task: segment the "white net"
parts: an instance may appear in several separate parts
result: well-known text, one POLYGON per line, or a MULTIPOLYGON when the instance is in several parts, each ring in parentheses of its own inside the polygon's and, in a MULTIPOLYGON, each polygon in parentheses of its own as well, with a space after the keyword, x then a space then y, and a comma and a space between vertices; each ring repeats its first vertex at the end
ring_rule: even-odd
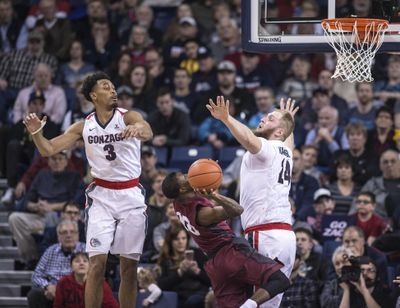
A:
POLYGON ((350 21, 347 19, 325 20, 321 23, 324 30, 326 39, 335 51, 337 55, 337 60, 336 69, 332 78, 336 78, 340 77, 343 81, 356 82, 360 82, 365 81, 369 82, 373 81, 371 74, 371 66, 376 53, 381 46, 383 41, 385 32, 388 26, 387 21, 375 20, 369 20, 365 26, 361 25, 361 20, 357 26, 357 19, 355 18, 350 21))

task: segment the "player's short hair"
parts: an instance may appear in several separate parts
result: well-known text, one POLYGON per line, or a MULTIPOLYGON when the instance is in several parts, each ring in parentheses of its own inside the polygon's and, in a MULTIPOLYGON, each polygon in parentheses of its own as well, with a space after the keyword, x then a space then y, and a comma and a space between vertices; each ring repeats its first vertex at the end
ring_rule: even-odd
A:
POLYGON ((103 72, 96 72, 94 73, 89 75, 84 79, 81 92, 88 101, 93 102, 91 97, 90 94, 93 90, 93 88, 97 85, 97 81, 100 80, 106 79, 111 81, 110 77, 105 73, 103 72))
POLYGON ((180 185, 177 177, 177 173, 175 172, 171 172, 173 173, 168 174, 164 180, 162 184, 162 189, 163 193, 167 198, 171 199, 175 199, 179 196, 180 192, 180 185))
POLYGON ((292 116, 289 112, 281 110, 277 110, 282 113, 281 124, 282 128, 285 130, 284 137, 283 141, 287 139, 293 132, 294 128, 294 120, 292 116))

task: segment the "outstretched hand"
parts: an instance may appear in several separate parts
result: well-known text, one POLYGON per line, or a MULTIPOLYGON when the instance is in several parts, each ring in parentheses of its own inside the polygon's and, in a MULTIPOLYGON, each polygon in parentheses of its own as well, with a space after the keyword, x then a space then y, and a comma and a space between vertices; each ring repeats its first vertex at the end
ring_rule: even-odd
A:
POLYGON ((47 118, 45 115, 41 121, 35 113, 31 113, 27 115, 23 121, 24 124, 28 130, 31 134, 34 134, 38 132, 45 126, 47 119, 47 118))
POLYGON ((223 96, 217 96, 215 104, 212 99, 209 99, 209 103, 205 106, 210 112, 212 116, 216 119, 223 121, 227 120, 229 116, 229 104, 230 104, 229 100, 225 100, 223 96))
POLYGON ((280 101, 280 110, 282 110, 286 111, 290 113, 293 119, 295 115, 299 109, 299 106, 295 107, 295 100, 293 100, 290 98, 289 97, 286 101, 282 98, 280 101))
POLYGON ((216 194, 216 190, 212 189, 194 189, 195 192, 206 196, 207 197, 211 197, 211 196, 216 194))

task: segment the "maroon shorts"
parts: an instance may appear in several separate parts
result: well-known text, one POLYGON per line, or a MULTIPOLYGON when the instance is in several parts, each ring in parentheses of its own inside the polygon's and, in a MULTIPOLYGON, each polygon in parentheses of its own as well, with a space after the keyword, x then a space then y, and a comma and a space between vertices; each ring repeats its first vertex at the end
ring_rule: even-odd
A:
POLYGON ((244 238, 235 238, 232 243, 225 245, 218 251, 214 257, 207 261, 204 267, 211 281, 218 307, 219 308, 225 308, 240 307, 251 295, 253 286, 261 286, 265 284, 269 278, 271 274, 283 267, 282 263, 271 259, 260 254, 253 248, 249 244, 244 238))

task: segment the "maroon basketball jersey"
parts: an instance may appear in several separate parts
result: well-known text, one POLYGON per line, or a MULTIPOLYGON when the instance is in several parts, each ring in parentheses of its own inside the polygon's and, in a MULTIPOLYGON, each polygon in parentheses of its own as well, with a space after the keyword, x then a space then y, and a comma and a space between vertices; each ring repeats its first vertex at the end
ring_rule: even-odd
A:
POLYGON ((213 207, 213 205, 209 199, 197 196, 192 198, 189 198, 182 202, 174 201, 174 208, 177 215, 186 230, 190 232, 191 235, 204 253, 208 255, 215 253, 217 250, 225 244, 231 242, 235 236, 233 232, 225 221, 206 227, 198 225, 196 221, 196 217, 199 207, 213 207))

